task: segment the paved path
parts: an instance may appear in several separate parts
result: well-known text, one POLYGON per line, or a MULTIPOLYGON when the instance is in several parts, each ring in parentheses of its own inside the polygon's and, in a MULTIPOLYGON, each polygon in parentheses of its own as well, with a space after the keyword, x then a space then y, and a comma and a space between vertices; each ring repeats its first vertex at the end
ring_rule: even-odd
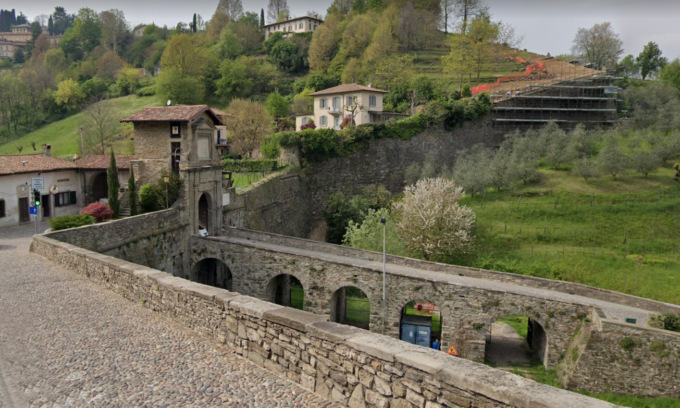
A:
MULTIPOLYGON (((526 296, 598 307, 602 310, 606 318, 613 320, 623 321, 627 318, 635 318, 638 325, 646 325, 647 318, 650 312, 642 309, 612 302, 575 295, 553 290, 520 285, 512 283, 477 278, 432 271, 427 271, 428 276, 438 282, 449 284, 510 293, 526 296)), ((222 239, 245 246, 253 246, 274 251, 296 255, 312 257, 323 260, 373 269, 377 272, 382 273, 382 263, 369 260, 353 258, 321 252, 290 247, 251 239, 224 236, 216 238, 222 239)), ((389 275, 413 277, 415 278, 422 277, 422 270, 412 267, 387 263, 386 271, 389 275)))
POLYGON ((98 286, 93 283, 28 252, 34 225, 0 229, 0 407, 207 407, 218 406, 241 407, 331 407, 336 405, 243 359, 217 343, 98 286))

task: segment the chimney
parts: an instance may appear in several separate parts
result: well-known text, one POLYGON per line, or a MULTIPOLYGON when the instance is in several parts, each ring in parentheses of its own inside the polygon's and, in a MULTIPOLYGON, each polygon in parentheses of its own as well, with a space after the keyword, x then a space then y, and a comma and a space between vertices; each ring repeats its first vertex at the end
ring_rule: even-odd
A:
POLYGON ((43 152, 44 156, 49 157, 51 157, 51 145, 47 144, 43 144, 42 147, 43 152))

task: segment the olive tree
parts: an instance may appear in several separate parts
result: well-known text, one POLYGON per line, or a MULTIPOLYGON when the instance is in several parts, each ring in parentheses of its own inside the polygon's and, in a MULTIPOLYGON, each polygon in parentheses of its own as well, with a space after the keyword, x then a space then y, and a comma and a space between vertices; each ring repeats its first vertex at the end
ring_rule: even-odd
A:
POLYGON ((415 185, 405 187, 403 198, 394 204, 393 209, 396 220, 396 229, 399 236, 403 239, 405 247, 412 253, 428 259, 436 259, 442 256, 466 253, 472 251, 473 237, 471 231, 475 221, 475 212, 458 202, 463 194, 463 189, 457 186, 453 181, 441 178, 420 179, 415 185))

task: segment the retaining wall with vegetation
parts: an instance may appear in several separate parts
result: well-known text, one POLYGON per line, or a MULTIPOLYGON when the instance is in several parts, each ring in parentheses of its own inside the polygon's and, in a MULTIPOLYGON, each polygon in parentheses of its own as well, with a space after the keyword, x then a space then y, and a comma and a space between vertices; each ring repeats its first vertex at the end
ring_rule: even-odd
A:
POLYGON ((231 347, 234 351, 255 363, 283 376, 309 390, 352 407, 418 407, 422 408, 486 406, 491 407, 614 407, 612 404, 548 386, 479 364, 352 327, 329 322, 322 317, 306 312, 280 306, 216 288, 187 281, 163 272, 81 248, 46 236, 35 236, 32 251, 97 282, 132 301, 177 320, 199 332, 231 347))

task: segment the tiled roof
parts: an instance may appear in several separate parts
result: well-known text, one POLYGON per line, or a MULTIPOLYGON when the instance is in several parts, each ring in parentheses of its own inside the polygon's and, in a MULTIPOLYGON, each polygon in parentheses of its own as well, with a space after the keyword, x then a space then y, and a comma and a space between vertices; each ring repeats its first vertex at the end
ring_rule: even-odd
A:
POLYGON ((352 83, 353 84, 345 84, 319 91, 310 94, 310 96, 313 96, 346 93, 351 92, 358 92, 367 91, 381 93, 387 93, 388 91, 384 90, 356 84, 352 83))
POLYGON ((262 28, 266 28, 272 26, 278 25, 282 25, 287 23, 305 19, 309 19, 314 20, 320 23, 323 23, 324 21, 315 17, 309 16, 303 16, 301 17, 291 18, 287 20, 282 21, 269 24, 262 26, 262 28))
MULTIPOLYGON (((78 168, 89 169, 108 169, 110 162, 110 155, 88 155, 90 156, 85 156, 75 161, 78 168)), ((136 160, 137 156, 130 156, 122 155, 120 156, 115 156, 117 168, 122 170, 129 169, 131 160, 136 160)))
POLYGON ((18 155, 0 156, 0 175, 5 175, 38 172, 44 172, 68 169, 76 169, 77 167, 75 163, 52 157, 48 157, 41 154, 33 155, 18 155))
POLYGON ((221 120, 212 110, 208 105, 175 105, 177 106, 153 107, 148 107, 136 113, 121 120, 121 122, 187 122, 196 119, 205 112, 209 112, 218 123, 221 124, 221 120))

